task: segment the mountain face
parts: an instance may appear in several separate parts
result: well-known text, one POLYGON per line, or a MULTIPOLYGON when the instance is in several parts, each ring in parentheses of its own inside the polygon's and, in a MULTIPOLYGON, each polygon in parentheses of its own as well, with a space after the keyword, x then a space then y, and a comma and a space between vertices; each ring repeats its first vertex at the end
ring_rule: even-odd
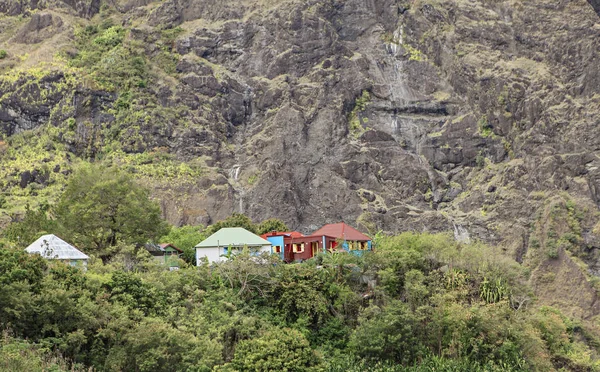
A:
POLYGON ((457 240, 479 239, 505 247, 508 255, 532 267, 532 283, 540 283, 538 297, 552 305, 559 301, 585 318, 600 313, 590 276, 600 272, 596 254, 600 243, 597 206, 600 201, 600 69, 599 65, 600 3, 594 0, 326 0, 135 0, 25 1, 1 0, 0 47, 6 51, 0 62, 0 131, 5 136, 0 146, 4 218, 21 210, 27 201, 53 201, 73 166, 82 161, 112 162, 137 174, 160 201, 165 217, 174 224, 208 224, 240 211, 257 220, 278 217, 294 228, 308 233, 324 223, 344 220, 367 231, 453 231, 457 240), (541 284, 548 273, 557 273, 551 292, 541 284), (580 291, 569 290, 575 281, 580 291))

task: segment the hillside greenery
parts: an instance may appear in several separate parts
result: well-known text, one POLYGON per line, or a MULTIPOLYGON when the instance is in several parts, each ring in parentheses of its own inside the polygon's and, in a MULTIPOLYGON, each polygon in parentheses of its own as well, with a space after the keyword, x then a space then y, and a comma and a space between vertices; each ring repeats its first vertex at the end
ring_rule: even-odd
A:
POLYGON ((126 371, 503 371, 600 370, 598 355, 600 332, 593 323, 573 320, 554 308, 538 305, 527 283, 528 271, 496 249, 479 243, 459 244, 446 235, 405 233, 395 236, 378 235, 375 240, 376 250, 361 257, 345 254, 323 254, 300 264, 285 264, 272 255, 256 261, 247 251, 221 264, 196 266, 183 262, 179 271, 167 271, 141 247, 146 240, 157 239, 182 245, 190 262, 194 244, 223 226, 243 226, 258 233, 287 228, 277 219, 256 224, 244 215, 235 215, 208 228, 188 226, 169 229, 147 192, 122 173, 97 166, 83 166, 75 171, 58 203, 28 210, 23 220, 12 224, 2 232, 0 255, 0 371, 126 371), (43 232, 58 232, 83 248, 93 257, 86 272, 24 252, 23 246, 43 232), (88 218, 83 211, 103 218, 88 218), (116 225, 109 224, 120 219, 128 220, 116 225))

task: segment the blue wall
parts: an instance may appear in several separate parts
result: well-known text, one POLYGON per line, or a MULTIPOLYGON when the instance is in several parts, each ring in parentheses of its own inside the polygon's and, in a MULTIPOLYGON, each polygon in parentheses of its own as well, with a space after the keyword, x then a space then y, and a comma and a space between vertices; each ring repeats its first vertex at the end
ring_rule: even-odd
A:
POLYGON ((281 251, 279 254, 281 259, 283 260, 284 258, 284 237, 282 236, 269 236, 268 235, 267 240, 271 242, 272 246, 271 249, 271 253, 274 254, 274 246, 279 246, 281 247, 281 251))
MULTIPOLYGON (((349 248, 348 242, 346 241, 345 240, 342 244, 342 248, 346 251, 348 252, 356 255, 359 256, 363 255, 363 254, 366 250, 361 250, 355 249, 350 251, 349 248)), ((367 250, 369 251, 373 250, 372 249, 372 241, 369 240, 367 243, 367 250)))

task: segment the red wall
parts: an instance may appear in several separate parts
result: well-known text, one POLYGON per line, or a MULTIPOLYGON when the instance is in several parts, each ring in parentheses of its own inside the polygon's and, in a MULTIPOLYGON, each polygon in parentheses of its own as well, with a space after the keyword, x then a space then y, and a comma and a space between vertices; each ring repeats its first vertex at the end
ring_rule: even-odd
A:
POLYGON ((322 242, 323 237, 315 236, 310 237, 292 238, 286 238, 284 241, 285 247, 284 258, 287 262, 307 260, 314 256, 312 247, 310 243, 316 243, 316 250, 315 254, 323 251, 322 242), (293 252, 293 244, 301 244, 304 243, 304 251, 297 253, 293 252))

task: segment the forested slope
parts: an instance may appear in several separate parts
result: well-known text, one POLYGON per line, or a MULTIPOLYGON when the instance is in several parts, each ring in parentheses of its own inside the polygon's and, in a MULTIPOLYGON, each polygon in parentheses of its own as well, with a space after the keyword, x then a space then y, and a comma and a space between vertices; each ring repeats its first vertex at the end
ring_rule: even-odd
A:
POLYGON ((301 264, 287 264, 267 257, 261 264, 245 253, 217 266, 188 267, 171 273, 141 252, 117 255, 109 265, 91 264, 87 273, 61 264, 49 264, 37 256, 5 248, 0 251, 1 276, 0 323, 4 330, 0 342, 0 370, 15 371, 67 370, 134 371, 260 371, 278 370, 315 371, 544 371, 559 370, 598 371, 597 350, 600 334, 595 323, 571 319, 552 307, 539 306, 525 282, 524 269, 495 250, 480 244, 456 245, 447 235, 409 234, 377 239, 377 251, 358 258, 352 255, 323 255, 301 264))

